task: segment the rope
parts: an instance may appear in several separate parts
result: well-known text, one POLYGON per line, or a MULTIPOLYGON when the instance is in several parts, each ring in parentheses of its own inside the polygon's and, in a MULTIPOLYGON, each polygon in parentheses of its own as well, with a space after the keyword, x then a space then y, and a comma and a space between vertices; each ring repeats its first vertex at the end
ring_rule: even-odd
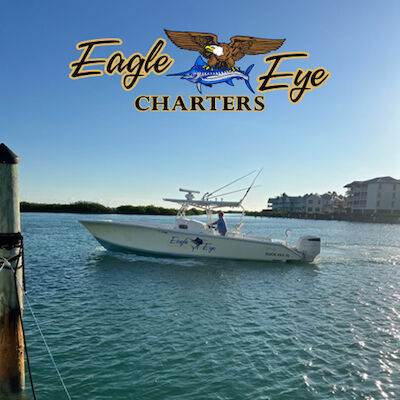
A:
MULTIPOLYGON (((51 352, 41 328, 38 320, 34 312, 32 307, 26 290, 24 290, 24 287, 19 280, 16 274, 16 271, 11 264, 6 258, 0 256, 3 261, 3 265, 1 266, 0 271, 5 267, 7 268, 11 268, 14 274, 15 280, 22 292, 24 297, 26 300, 32 316, 37 327, 43 342, 49 355, 57 374, 68 399, 68 400, 72 400, 71 394, 70 395, 62 377, 59 369, 51 352)), ((32 378, 31 383, 33 395, 34 399, 36 400, 35 392, 34 391, 32 378)), ((27 353, 27 361, 29 366, 29 358, 27 353)), ((18 305, 19 307, 19 301, 18 294, 17 292, 18 305)), ((31 379, 30 367, 29 369, 29 374, 31 379)), ((24 335, 24 344, 25 342, 25 333, 24 335)), ((22 323, 22 317, 20 312, 21 320, 22 323)), ((20 255, 23 255, 22 251, 20 255)), ((24 349, 27 349, 26 345, 24 349)))
POLYGON ((3 260, 3 262, 0 268, 0 273, 4 268, 8 269, 10 268, 10 264, 7 259, 6 259, 2 257, 1 257, 3 260))
MULTIPOLYGON (((73 400, 72 399, 65 384, 54 358, 48 345, 40 326, 37 318, 33 311, 32 307, 26 292, 24 292, 24 296, 27 301, 31 314, 35 322, 42 339, 48 353, 50 357, 57 374, 61 383, 66 394, 66 396, 69 400, 73 400)), ((19 282, 18 284, 21 286, 19 282)))

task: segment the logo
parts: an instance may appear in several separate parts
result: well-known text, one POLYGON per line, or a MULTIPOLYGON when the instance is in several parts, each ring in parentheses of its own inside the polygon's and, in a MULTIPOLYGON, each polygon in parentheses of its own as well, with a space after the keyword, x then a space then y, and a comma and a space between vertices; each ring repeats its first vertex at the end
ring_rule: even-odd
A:
POLYGON ((165 32, 171 41, 178 47, 185 50, 196 51, 202 54, 197 59, 193 67, 188 71, 175 74, 169 74, 169 76, 181 76, 181 78, 196 84, 199 93, 202 93, 201 84, 210 87, 216 84, 225 83, 234 87, 233 79, 243 80, 251 92, 254 93, 249 81, 249 74, 254 65, 250 65, 244 72, 240 68, 235 66, 235 62, 241 59, 246 55, 254 55, 265 54, 278 49, 284 44, 285 39, 265 39, 246 36, 235 36, 231 38, 229 44, 220 42, 215 34, 208 33, 171 31, 165 30, 165 32), (209 61, 205 62, 201 56, 205 57, 209 61))
POLYGON ((121 80, 121 85, 124 90, 129 91, 135 88, 140 79, 145 78, 152 72, 157 75, 165 73, 175 61, 167 55, 162 53, 166 43, 164 39, 157 39, 145 57, 139 52, 134 53, 127 57, 120 51, 116 51, 107 58, 90 58, 95 48, 99 47, 120 45, 123 43, 121 39, 115 38, 110 39, 98 39, 85 41, 81 42, 76 45, 77 50, 82 51, 80 58, 69 65, 71 70, 69 77, 74 80, 88 77, 101 76, 104 74, 111 76, 115 74, 122 75, 121 80), (96 68, 103 65, 103 69, 96 68))
POLYGON ((139 95, 133 101, 135 109, 142 112, 151 111, 254 111, 258 112, 266 109, 264 93, 286 89, 289 102, 293 104, 299 103, 307 93, 325 84, 331 75, 324 67, 304 70, 300 68, 293 72, 280 70, 283 61, 308 58, 309 52, 297 52, 275 53, 265 57, 264 62, 268 67, 267 71, 257 77, 258 86, 255 91, 250 81, 250 74, 255 64, 249 64, 245 70, 235 64, 244 57, 269 53, 278 50, 284 43, 286 39, 267 39, 248 36, 232 36, 229 43, 219 42, 216 34, 206 33, 164 30, 167 36, 180 49, 199 52, 193 66, 188 71, 165 74, 171 69, 175 60, 166 53, 167 40, 160 38, 156 39, 146 55, 134 51, 129 57, 117 49, 106 58, 94 57, 93 53, 99 48, 122 45, 122 40, 117 38, 86 40, 77 44, 76 49, 82 53, 78 59, 70 63, 70 79, 77 80, 82 78, 121 75, 121 87, 128 92, 137 89, 140 80, 153 76, 153 79, 170 79, 170 77, 178 77, 196 85, 198 94, 185 99, 181 94, 172 99, 170 95, 151 94, 139 95), (235 80, 244 82, 243 89, 252 93, 254 97, 246 95, 227 96, 216 94, 214 86, 224 83, 233 87, 235 80), (210 90, 214 93, 203 95, 203 86, 210 90))
POLYGON ((198 237, 194 238, 196 239, 191 239, 192 243, 193 241, 194 246, 192 246, 193 251, 194 250, 199 248, 199 246, 203 244, 203 240, 198 237))
POLYGON ((186 249, 190 246, 193 252, 204 252, 209 254, 216 251, 216 246, 209 242, 204 242, 201 238, 197 237, 194 240, 189 237, 184 237, 184 238, 177 236, 172 236, 168 243, 170 246, 182 248, 186 249))

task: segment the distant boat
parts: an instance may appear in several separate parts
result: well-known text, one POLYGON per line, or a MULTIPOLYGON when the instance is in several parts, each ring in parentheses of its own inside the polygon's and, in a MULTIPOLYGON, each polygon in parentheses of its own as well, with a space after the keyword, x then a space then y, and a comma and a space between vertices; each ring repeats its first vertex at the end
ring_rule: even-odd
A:
POLYGON ((257 236, 251 236, 240 232, 245 212, 242 202, 254 184, 255 178, 249 187, 241 190, 247 191, 240 201, 232 202, 215 199, 215 193, 244 177, 242 177, 222 187, 211 193, 205 193, 201 200, 194 200, 194 194, 201 193, 195 190, 181 189, 179 190, 186 193, 185 199, 163 199, 181 205, 174 225, 155 224, 132 222, 117 222, 110 220, 91 221, 87 220, 80 221, 90 232, 100 244, 109 250, 134 253, 140 255, 149 255, 179 257, 195 257, 223 259, 265 261, 299 261, 312 262, 320 252, 320 238, 313 236, 304 236, 299 238, 295 246, 289 245, 286 241, 257 236), (242 213, 240 222, 236 225, 234 230, 222 235, 212 226, 213 211, 222 208, 240 208, 242 213), (208 224, 185 217, 185 212, 190 207, 194 207, 204 210, 207 216, 208 224))

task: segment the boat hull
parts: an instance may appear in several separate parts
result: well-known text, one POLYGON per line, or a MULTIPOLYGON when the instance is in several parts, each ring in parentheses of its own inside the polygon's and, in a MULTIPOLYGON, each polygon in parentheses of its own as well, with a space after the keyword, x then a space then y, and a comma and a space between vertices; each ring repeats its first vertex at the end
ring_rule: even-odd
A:
POLYGON ((91 233, 100 244, 107 249, 115 251, 130 252, 137 254, 178 257, 194 257, 261 261, 288 261, 293 260, 304 261, 304 255, 296 249, 281 243, 245 238, 200 234, 185 232, 172 228, 143 225, 130 223, 121 223, 110 221, 80 221, 91 233))

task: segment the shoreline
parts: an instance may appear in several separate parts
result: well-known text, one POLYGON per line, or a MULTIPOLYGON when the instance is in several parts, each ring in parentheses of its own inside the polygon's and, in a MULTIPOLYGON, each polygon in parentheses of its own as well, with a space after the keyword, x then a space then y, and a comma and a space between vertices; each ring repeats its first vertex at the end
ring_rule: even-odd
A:
POLYGON ((270 217, 273 218, 288 218, 310 220, 325 220, 354 222, 377 223, 400 224, 400 214, 359 214, 343 213, 339 214, 323 213, 287 213, 274 211, 264 210, 260 212, 247 212, 246 215, 270 217))
MULTIPOLYGON (((29 212, 34 213, 59 213, 82 214, 109 214, 132 215, 152 215, 156 216, 163 215, 167 215, 172 216, 177 214, 179 209, 159 207, 151 205, 147 206, 141 206, 123 205, 116 207, 108 207, 98 203, 83 201, 69 204, 49 203, 40 203, 20 202, 20 211, 23 213, 29 212)), ((276 218, 289 218, 309 220, 329 220, 355 222, 379 223, 400 224, 400 214, 358 214, 342 213, 338 214, 320 213, 287 213, 268 210, 261 211, 248 211, 244 214, 247 216, 276 218)), ((186 215, 191 216, 204 214, 201 210, 192 208, 186 211, 186 215)), ((225 214, 236 213, 238 212, 226 211, 225 214)))

